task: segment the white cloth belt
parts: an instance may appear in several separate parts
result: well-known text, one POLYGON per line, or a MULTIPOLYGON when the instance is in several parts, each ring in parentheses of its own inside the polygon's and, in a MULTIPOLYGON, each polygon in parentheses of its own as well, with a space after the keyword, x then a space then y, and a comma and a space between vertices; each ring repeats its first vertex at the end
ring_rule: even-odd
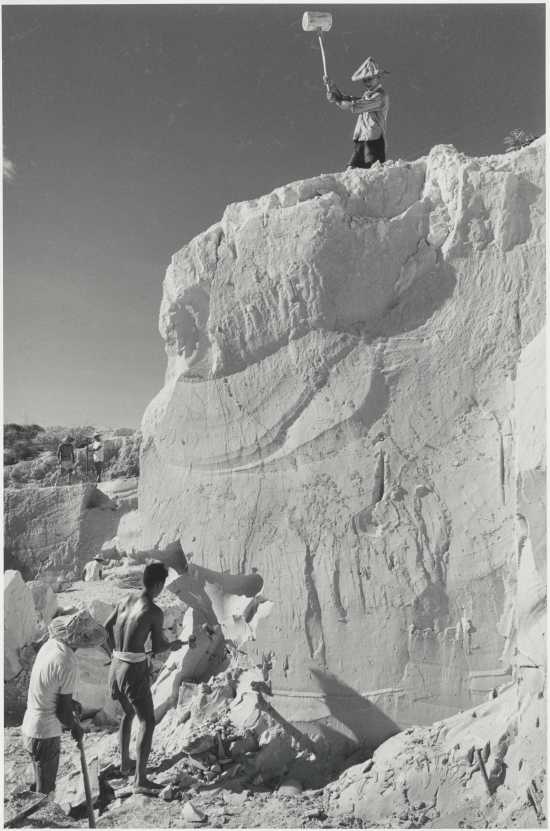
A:
POLYGON ((146 660, 146 656, 145 652, 135 653, 137 652, 129 652, 119 651, 113 650, 112 657, 128 663, 139 663, 146 660))

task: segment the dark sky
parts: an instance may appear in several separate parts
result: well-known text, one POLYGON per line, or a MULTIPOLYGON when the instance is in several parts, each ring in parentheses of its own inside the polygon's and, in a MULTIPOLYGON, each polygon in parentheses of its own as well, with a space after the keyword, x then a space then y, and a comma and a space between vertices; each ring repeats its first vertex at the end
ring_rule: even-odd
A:
MULTIPOLYGON (((157 325, 162 279, 172 253, 221 217, 226 204, 260 195, 284 183, 344 168, 350 153, 354 117, 327 103, 322 85, 320 54, 313 38, 301 30, 301 13, 312 5, 176 5, 3 6, 3 61, 4 149, 16 172, 4 189, 4 307, 5 421, 136 426, 147 403, 162 386, 165 360, 157 325)), ((501 153, 505 136, 516 126, 540 136, 545 130, 545 4, 515 4, 392 4, 322 5, 335 19, 327 40, 329 74, 344 91, 361 93, 348 77, 370 53, 391 72, 385 84, 390 94, 389 158, 415 159, 439 143, 450 143, 471 155, 501 153)))

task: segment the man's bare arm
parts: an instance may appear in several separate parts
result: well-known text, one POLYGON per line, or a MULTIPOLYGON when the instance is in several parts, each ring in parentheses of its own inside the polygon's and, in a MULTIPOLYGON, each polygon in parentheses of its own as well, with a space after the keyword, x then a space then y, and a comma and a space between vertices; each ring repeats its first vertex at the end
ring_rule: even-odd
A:
POLYGON ((195 648, 196 644, 196 636, 191 634, 186 642, 179 639, 169 642, 164 638, 163 631, 163 613, 158 607, 153 620, 151 632, 152 649, 150 655, 169 650, 176 650, 187 644, 191 648, 195 648))
POLYGON ((163 632, 163 611, 156 606, 152 613, 151 637, 152 645, 152 653, 155 654, 169 650, 181 648, 182 642, 178 639, 172 642, 165 640, 163 632))
POLYGON ((56 714, 63 726, 71 730, 73 738, 77 741, 81 739, 83 735, 83 731, 77 716, 75 716, 75 709, 73 705, 72 694, 59 694, 57 702, 56 714))
POLYGON ((113 651, 115 647, 114 634, 113 630, 116 622, 119 610, 118 604, 115 609, 107 619, 104 624, 104 627, 107 632, 107 642, 111 652, 113 651))

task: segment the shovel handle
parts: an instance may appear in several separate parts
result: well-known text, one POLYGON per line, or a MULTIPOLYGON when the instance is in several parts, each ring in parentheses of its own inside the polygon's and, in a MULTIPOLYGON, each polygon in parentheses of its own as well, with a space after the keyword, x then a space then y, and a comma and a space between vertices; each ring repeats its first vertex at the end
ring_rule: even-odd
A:
POLYGON ((90 828, 96 828, 93 806, 92 795, 88 771, 84 748, 82 739, 78 741, 78 746, 80 753, 80 757, 84 788, 86 799, 88 818, 88 823, 90 828))
POLYGON ((319 30, 318 38, 320 46, 323 65, 323 75, 324 77, 328 75, 325 52, 324 50, 323 35, 321 30, 319 30))

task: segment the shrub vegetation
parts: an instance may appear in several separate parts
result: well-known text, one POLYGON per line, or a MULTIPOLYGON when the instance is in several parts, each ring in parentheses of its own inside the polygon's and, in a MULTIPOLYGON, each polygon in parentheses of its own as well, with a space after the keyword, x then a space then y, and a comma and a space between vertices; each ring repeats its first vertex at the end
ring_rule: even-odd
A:
MULTIPOLYGON (((27 485, 50 486, 66 480, 58 475, 57 448, 68 434, 74 438, 76 469, 71 481, 80 482, 94 479, 91 452, 88 457, 88 470, 86 474, 86 447, 92 443, 95 429, 92 425, 69 427, 57 426, 44 428, 39 425, 22 425, 11 423, 4 425, 4 487, 21 487, 27 485)), ((139 475, 139 454, 141 439, 141 433, 127 428, 119 428, 102 434, 104 449, 104 460, 103 479, 135 477, 139 475)))
POLYGON ((521 129, 515 128, 504 138, 503 142, 505 146, 505 152, 513 152, 531 144, 535 140, 536 136, 521 129))

